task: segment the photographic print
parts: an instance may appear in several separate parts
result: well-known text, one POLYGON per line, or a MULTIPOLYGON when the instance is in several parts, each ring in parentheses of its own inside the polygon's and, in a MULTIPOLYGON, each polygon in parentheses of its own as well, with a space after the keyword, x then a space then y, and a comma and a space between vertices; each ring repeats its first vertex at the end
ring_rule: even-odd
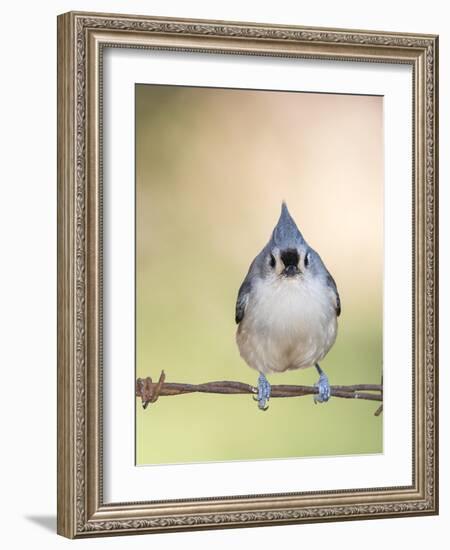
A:
POLYGON ((383 371, 383 198, 384 172, 383 145, 383 100, 382 96, 135 84, 136 242, 136 465, 149 465, 371 454, 383 453, 382 375, 383 371))
POLYGON ((430 515, 438 514, 438 135, 438 39, 436 35, 111 14, 72 12, 58 16, 58 533, 69 538, 430 515))

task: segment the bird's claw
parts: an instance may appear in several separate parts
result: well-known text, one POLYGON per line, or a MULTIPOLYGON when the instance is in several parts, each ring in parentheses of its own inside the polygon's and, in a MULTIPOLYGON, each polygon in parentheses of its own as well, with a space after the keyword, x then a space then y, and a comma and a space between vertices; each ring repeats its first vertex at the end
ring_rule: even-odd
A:
POLYGON ((329 384, 328 378, 322 370, 318 368, 319 373, 320 373, 318 382, 313 386, 318 388, 318 393, 314 395, 314 401, 316 404, 326 402, 330 399, 331 395, 331 388, 329 384))
POLYGON ((270 398, 271 392, 271 388, 270 384, 264 375, 265 374, 261 374, 258 378, 258 384, 257 389, 256 396, 253 396, 253 399, 258 402, 258 406, 260 410, 265 411, 268 409, 268 402, 270 398))

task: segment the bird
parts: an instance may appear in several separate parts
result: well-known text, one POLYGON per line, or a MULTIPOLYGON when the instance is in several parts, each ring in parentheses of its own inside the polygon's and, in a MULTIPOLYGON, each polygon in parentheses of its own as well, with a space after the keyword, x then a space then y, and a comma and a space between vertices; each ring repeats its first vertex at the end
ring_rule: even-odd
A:
POLYGON ((284 200, 280 216, 269 241, 253 260, 238 292, 235 311, 235 320, 237 324, 236 341, 241 356, 248 366, 259 372, 258 383, 254 390, 259 409, 267 410, 272 388, 265 375, 315 366, 320 378, 314 386, 318 389, 314 396, 315 403, 326 403, 332 394, 327 376, 319 364, 335 343, 338 328, 337 319, 341 312, 341 302, 335 281, 319 255, 305 240, 290 213, 284 200))

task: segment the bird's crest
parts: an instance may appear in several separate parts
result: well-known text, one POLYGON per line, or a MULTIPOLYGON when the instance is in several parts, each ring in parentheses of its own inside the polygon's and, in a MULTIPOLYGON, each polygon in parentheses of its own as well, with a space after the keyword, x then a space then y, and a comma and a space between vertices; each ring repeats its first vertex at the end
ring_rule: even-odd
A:
POLYGON ((272 237, 275 245, 282 249, 289 248, 295 248, 299 245, 305 242, 303 237, 296 224, 289 212, 286 204, 283 200, 280 217, 274 230, 272 237))

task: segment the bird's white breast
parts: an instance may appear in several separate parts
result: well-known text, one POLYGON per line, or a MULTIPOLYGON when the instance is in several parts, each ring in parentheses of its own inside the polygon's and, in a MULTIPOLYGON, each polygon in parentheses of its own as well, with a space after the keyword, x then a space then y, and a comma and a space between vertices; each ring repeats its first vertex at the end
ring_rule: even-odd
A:
POLYGON ((301 277, 268 280, 259 280, 250 294, 244 317, 238 328, 237 342, 241 355, 249 366, 263 373, 280 372, 312 366, 326 355, 336 339, 337 323, 332 292, 327 285, 316 279, 306 279, 301 277))

